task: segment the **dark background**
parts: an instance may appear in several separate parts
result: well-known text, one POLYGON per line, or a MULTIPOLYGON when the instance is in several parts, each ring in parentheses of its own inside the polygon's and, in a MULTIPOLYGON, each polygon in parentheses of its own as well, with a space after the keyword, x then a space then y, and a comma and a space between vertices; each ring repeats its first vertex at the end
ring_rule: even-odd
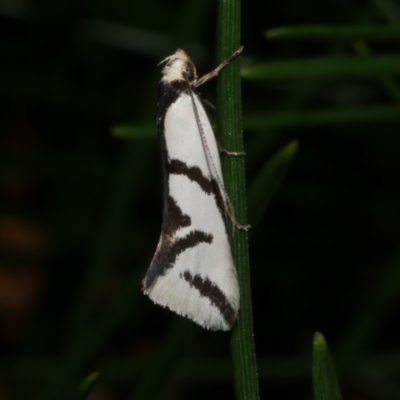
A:
MULTIPOLYGON (((207 332, 151 303, 140 291, 140 282, 150 262, 158 240, 161 220, 161 180, 155 129, 156 91, 160 73, 159 61, 180 46, 192 56, 201 75, 214 67, 217 12, 216 2, 208 0, 96 1, 92 2, 7 0, 0 7, 0 399, 73 399, 79 383, 93 370, 101 373, 89 399, 94 400, 153 398, 174 399, 233 398, 233 384, 229 354, 229 334, 207 332), (136 138, 123 138, 112 135, 113 126, 136 126, 136 138)), ((311 398, 311 342, 316 329, 324 334, 333 353, 345 399, 400 399, 399 319, 400 315, 399 190, 399 119, 368 121, 368 107, 397 105, 378 77, 268 82, 243 81, 243 115, 262 117, 284 112, 341 109, 365 110, 365 121, 342 123, 335 121, 265 129, 246 129, 245 138, 248 186, 271 156, 295 139, 300 144, 292 165, 262 219, 250 233, 250 260, 253 294, 255 336, 262 398, 297 399, 311 398)), ((400 22, 400 4, 393 0, 309 0, 247 1, 242 4, 242 43, 246 49, 241 63, 248 66, 259 61, 292 60, 320 57, 356 56, 352 42, 265 40, 264 30, 297 24, 391 24, 400 22)), ((373 42, 370 47, 375 54, 393 54, 400 51, 398 42, 373 42)), ((214 81, 203 88, 207 99, 215 100, 214 81)))

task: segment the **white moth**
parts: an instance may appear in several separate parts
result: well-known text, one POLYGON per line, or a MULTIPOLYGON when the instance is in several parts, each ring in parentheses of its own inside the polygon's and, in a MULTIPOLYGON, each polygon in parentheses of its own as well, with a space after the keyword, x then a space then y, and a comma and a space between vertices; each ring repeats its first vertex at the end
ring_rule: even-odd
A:
POLYGON ((235 323, 239 308, 239 290, 235 267, 232 256, 226 221, 229 216, 238 227, 245 228, 236 223, 224 186, 218 145, 208 118, 195 89, 214 76, 233 58, 241 54, 241 48, 228 59, 207 75, 197 79, 196 68, 184 51, 179 50, 161 62, 166 62, 159 88, 157 125, 161 147, 164 197, 162 231, 155 255, 143 281, 143 291, 155 302, 191 319, 205 328, 213 330, 230 330, 235 323))

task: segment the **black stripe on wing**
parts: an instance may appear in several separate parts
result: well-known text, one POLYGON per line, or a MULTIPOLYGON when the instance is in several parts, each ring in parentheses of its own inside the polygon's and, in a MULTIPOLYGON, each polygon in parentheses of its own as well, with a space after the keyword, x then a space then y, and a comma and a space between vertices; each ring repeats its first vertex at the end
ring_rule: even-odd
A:
POLYGON ((183 278, 188 282, 190 286, 194 288, 199 292, 201 296, 209 299, 212 305, 213 305, 218 309, 228 326, 231 327, 233 326, 236 320, 236 313, 223 292, 219 288, 219 287, 207 278, 203 278, 199 275, 193 275, 188 271, 183 272, 183 278))
POLYGON ((162 232, 160 246, 155 255, 143 282, 145 290, 150 288, 160 276, 165 275, 166 271, 172 268, 178 256, 185 251, 190 248, 196 247, 199 243, 206 243, 211 244, 213 240, 213 235, 197 230, 190 231, 186 236, 174 239, 175 234, 178 229, 192 225, 189 215, 184 214, 173 198, 169 195, 167 201, 167 221, 164 225, 166 229, 162 232))

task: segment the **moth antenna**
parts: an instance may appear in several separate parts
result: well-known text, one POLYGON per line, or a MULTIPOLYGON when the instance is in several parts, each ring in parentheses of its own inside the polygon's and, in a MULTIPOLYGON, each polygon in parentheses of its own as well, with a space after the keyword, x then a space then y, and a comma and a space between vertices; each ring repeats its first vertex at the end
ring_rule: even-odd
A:
POLYGON ((157 66, 164 64, 162 63, 166 63, 168 62, 172 59, 176 57, 176 53, 179 52, 183 52, 183 50, 178 48, 175 53, 165 58, 158 63, 157 66))

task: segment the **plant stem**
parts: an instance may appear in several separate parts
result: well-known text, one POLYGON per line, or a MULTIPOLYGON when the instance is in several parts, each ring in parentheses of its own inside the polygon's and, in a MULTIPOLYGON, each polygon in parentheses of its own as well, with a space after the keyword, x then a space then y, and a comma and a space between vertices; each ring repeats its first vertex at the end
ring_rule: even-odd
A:
MULTIPOLYGON (((234 368, 236 399, 259 399, 256 358, 254 340, 249 266, 248 255, 248 240, 246 231, 233 228, 232 243, 233 254, 240 284, 241 306, 238 321, 233 331, 232 342, 232 353, 234 368)), ((221 72, 218 84, 218 121, 219 131, 222 135, 221 140, 223 147, 231 151, 243 151, 240 77, 239 60, 235 59, 221 72)), ((218 61, 222 61, 231 55, 240 45, 240 0, 219 0, 218 17, 218 40, 217 47, 218 61)), ((241 224, 245 224, 247 219, 244 157, 229 157, 225 156, 223 162, 226 189, 231 201, 236 218, 241 224)))

